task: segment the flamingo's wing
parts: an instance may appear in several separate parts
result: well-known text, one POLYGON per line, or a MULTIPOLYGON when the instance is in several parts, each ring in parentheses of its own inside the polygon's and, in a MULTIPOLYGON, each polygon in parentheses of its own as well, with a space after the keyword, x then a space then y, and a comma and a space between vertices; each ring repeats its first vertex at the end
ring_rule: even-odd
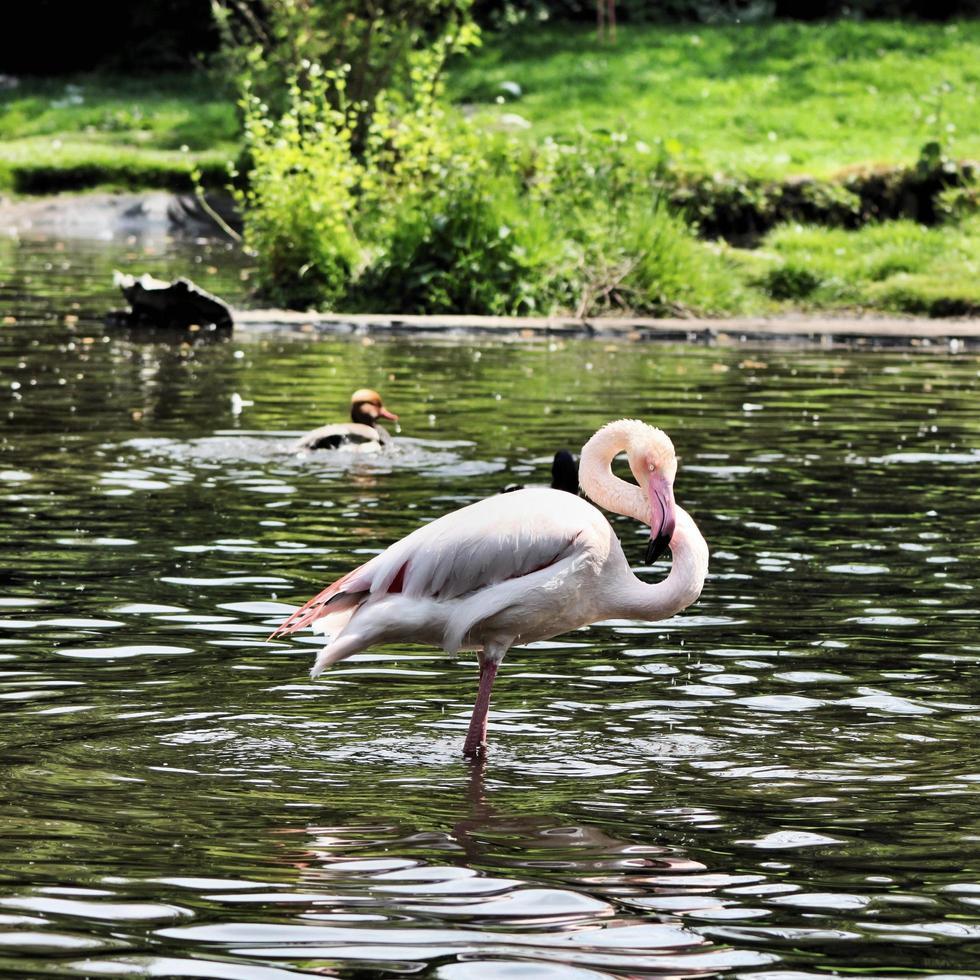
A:
POLYGON ((272 635, 286 635, 315 622, 320 617, 357 606, 375 597, 403 593, 406 597, 446 602, 478 594, 504 582, 543 570, 581 551, 580 535, 597 520, 606 523, 597 510, 582 499, 550 490, 528 489, 482 500, 427 524, 331 585, 294 613, 272 635))

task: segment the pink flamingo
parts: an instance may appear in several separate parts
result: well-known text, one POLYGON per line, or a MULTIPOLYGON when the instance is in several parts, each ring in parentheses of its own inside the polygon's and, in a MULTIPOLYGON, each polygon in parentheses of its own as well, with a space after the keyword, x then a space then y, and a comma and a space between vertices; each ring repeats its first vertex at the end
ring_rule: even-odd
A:
POLYGON ((462 752, 469 757, 484 754, 491 689, 500 663, 510 646, 546 639, 606 618, 619 617, 655 621, 673 616, 698 599, 707 572, 708 548, 693 519, 674 502, 673 485, 677 464, 673 444, 665 433, 638 420, 619 420, 602 427, 582 448, 580 468, 581 488, 598 504, 651 525, 646 561, 650 564, 670 545, 673 560, 669 576, 657 584, 645 584, 632 573, 615 532, 600 511, 586 500, 562 491, 529 488, 481 500, 424 525, 326 588, 285 620, 271 636, 285 636, 309 625, 331 637, 310 671, 315 679, 326 667, 367 648, 388 642, 413 642, 439 646, 448 652, 477 648, 480 667, 479 691, 462 752), (616 455, 625 450, 637 486, 612 475, 611 464, 616 455))

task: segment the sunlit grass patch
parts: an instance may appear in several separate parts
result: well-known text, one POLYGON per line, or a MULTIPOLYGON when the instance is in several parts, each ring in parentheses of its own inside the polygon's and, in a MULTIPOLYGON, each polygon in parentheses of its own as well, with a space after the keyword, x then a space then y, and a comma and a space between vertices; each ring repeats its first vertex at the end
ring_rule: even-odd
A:
POLYGON ((198 167, 211 183, 223 181, 224 163, 237 154, 238 125, 233 98, 204 73, 144 78, 105 76, 79 76, 69 79, 21 79, 0 89, 0 189, 31 193, 106 185, 184 189, 191 186, 191 171, 198 167))
POLYGON ((193 171, 200 172, 203 184, 217 186, 227 183, 227 163, 237 154, 237 148, 230 144, 223 148, 197 152, 114 145, 94 139, 49 137, 45 136, 0 142, 0 189, 22 193, 41 193, 100 186, 113 186, 127 188, 154 187, 181 191, 194 187, 193 171))
POLYGON ((952 157, 979 158, 980 21, 965 21, 948 25, 843 21, 819 24, 788 22, 718 26, 696 25, 628 25, 615 46, 598 42, 588 27, 536 27, 488 39, 482 50, 452 72, 450 90, 456 101, 473 106, 492 126, 515 112, 530 122, 527 139, 567 138, 580 129, 621 129, 676 163, 691 168, 777 177, 799 172, 825 177, 847 166, 866 163, 909 164, 916 159, 923 144, 938 140, 952 157))
POLYGON ((64 79, 19 79, 16 85, 0 88, 0 140, 38 136, 83 137, 104 142, 154 148, 204 150, 237 140, 239 133, 233 94, 203 72, 148 77, 85 75, 64 79))
POLYGON ((900 312, 932 316, 980 314, 980 214, 958 222, 927 228, 909 221, 884 222, 855 231, 799 226, 782 226, 767 235, 754 259, 753 280, 773 299, 791 301, 814 308, 874 307, 900 312))

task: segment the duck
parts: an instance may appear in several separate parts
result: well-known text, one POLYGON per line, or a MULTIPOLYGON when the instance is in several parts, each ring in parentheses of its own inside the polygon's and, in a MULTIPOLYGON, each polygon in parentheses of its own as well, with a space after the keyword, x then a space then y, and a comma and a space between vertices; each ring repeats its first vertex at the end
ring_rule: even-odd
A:
MULTIPOLYGON (((578 463, 574 455, 568 449, 561 449, 554 454, 552 465, 552 478, 549 486, 552 489, 564 491, 579 496, 580 490, 578 475, 578 463)), ((507 493, 525 489, 527 485, 514 483, 508 485, 500 492, 507 493)))
POLYGON ((373 389, 363 388, 355 391, 350 398, 350 410, 351 422, 324 425, 305 434, 293 443, 290 451, 301 452, 345 447, 356 448, 387 448, 393 444, 392 437, 385 428, 377 423, 379 418, 396 421, 399 417, 386 408, 379 393, 373 389))

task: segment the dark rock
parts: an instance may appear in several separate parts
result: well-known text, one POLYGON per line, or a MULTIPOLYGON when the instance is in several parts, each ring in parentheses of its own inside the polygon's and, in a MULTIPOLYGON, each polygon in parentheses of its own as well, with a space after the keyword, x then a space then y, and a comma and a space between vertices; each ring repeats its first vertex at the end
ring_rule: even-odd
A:
POLYGON ((232 310, 223 301, 202 289, 187 278, 179 278, 170 283, 155 279, 147 274, 137 277, 115 271, 113 279, 131 306, 130 311, 110 314, 111 322, 132 326, 147 326, 183 332, 212 331, 230 333, 233 326, 232 310))

